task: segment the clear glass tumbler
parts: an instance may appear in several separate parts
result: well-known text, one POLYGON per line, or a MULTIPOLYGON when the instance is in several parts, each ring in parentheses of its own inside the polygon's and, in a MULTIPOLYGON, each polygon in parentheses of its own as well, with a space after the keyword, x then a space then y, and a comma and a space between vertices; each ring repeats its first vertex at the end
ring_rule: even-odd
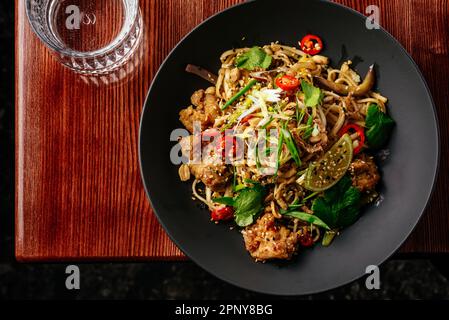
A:
POLYGON ((61 63, 78 73, 96 75, 105 74, 115 71, 126 63, 133 55, 142 39, 143 25, 138 0, 27 0, 26 6, 28 18, 35 33, 54 54, 61 63))

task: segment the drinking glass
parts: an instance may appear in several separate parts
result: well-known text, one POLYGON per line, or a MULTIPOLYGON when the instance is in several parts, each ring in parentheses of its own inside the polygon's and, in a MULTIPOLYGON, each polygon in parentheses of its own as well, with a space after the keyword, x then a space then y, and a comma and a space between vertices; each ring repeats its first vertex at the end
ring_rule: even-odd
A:
POLYGON ((138 0, 27 0, 26 7, 27 15, 33 30, 42 41, 54 54, 61 63, 76 72, 87 75, 98 75, 111 73, 124 65, 133 55, 142 40, 143 26, 138 0))

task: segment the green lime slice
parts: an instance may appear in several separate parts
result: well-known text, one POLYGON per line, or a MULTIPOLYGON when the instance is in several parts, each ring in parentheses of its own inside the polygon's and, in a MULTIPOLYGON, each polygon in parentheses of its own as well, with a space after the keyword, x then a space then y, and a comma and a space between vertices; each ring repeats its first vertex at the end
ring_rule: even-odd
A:
POLYGON ((353 155, 353 144, 349 134, 344 134, 325 154, 320 160, 311 163, 306 173, 305 182, 305 188, 312 191, 319 192, 329 189, 333 186, 345 175, 352 161, 353 155))

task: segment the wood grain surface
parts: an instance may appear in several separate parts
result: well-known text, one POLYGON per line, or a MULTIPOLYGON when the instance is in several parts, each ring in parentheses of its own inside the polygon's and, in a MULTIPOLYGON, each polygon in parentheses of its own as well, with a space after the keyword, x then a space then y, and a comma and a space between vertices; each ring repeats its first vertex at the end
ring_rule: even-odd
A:
MULTIPOLYGON (((235 0, 140 0, 145 26, 145 45, 143 57, 132 76, 127 81, 107 86, 97 86, 81 78, 59 64, 31 31, 24 8, 25 0, 16 0, 16 256, 19 261, 186 259, 168 238, 152 212, 143 189, 138 166, 138 137, 139 121, 146 92, 161 62, 180 39, 200 22, 215 13, 241 1, 235 0)), ((449 130, 448 87, 449 61, 448 50, 449 0, 337 0, 342 3, 364 13, 366 6, 373 4, 380 6, 381 25, 397 38, 417 62, 429 85, 437 106, 441 132, 442 158, 437 186, 429 207, 419 225, 401 249, 405 253, 449 253, 449 221, 448 210, 449 178, 448 174, 449 130)))

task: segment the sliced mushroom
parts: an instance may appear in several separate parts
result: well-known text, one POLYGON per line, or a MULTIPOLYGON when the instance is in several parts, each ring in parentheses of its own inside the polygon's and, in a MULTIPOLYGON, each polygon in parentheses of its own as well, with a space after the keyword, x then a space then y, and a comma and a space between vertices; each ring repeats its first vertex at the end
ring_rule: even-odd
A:
POLYGON ((206 80, 215 85, 217 81, 218 77, 218 76, 201 67, 195 65, 189 64, 186 67, 186 72, 194 74, 206 80))
POLYGON ((357 87, 353 93, 354 96, 362 96, 366 94, 371 90, 374 85, 375 80, 375 76, 374 65, 371 65, 362 83, 359 85, 357 87))
POLYGON ((350 90, 349 86, 336 83, 332 81, 330 81, 320 76, 315 76, 314 79, 317 83, 319 87, 335 92, 341 95, 346 95, 348 94, 350 90))
POLYGON ((375 76, 374 65, 371 65, 362 83, 356 87, 352 87, 345 85, 340 84, 330 81, 319 76, 314 77, 320 87, 330 90, 342 95, 347 95, 351 92, 353 96, 362 96, 368 93, 372 88, 374 84, 375 80, 375 76))

